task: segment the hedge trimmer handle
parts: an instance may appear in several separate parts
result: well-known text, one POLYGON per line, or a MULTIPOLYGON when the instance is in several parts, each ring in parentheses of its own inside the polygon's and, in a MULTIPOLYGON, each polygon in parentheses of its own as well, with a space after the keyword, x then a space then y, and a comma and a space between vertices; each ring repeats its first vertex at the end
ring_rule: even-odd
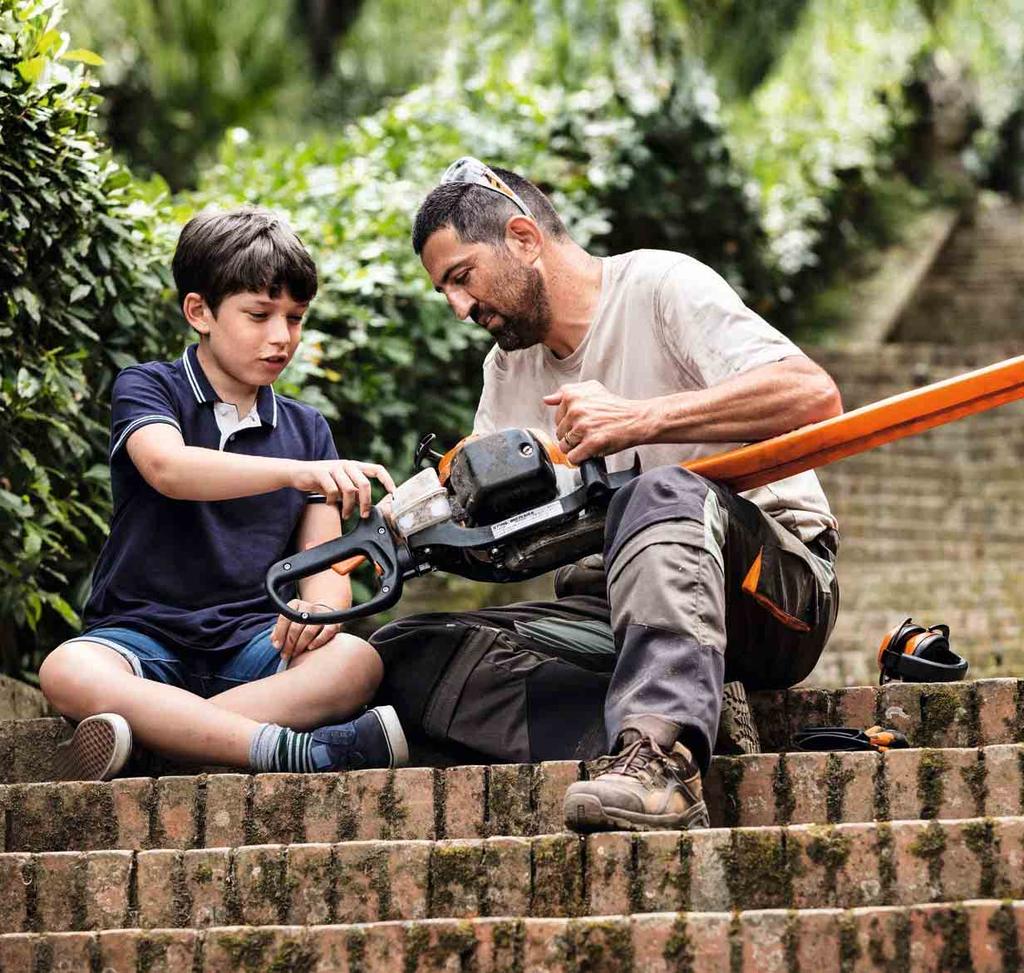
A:
POLYGON ((271 600, 280 613, 291 620, 308 624, 326 624, 341 623, 382 612, 397 603, 401 595, 403 579, 398 547, 383 515, 378 509, 374 508, 350 533, 285 558, 272 565, 266 576, 266 589, 271 600), (346 609, 316 614, 291 608, 279 592, 288 585, 352 559, 361 554, 375 565, 378 577, 378 593, 369 600, 346 609))

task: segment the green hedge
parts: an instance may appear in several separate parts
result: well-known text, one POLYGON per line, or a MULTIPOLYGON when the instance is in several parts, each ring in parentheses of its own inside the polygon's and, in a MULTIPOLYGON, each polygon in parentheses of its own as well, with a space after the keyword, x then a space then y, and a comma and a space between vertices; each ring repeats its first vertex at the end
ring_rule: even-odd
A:
POLYGON ((80 587, 106 531, 109 509, 107 468, 104 461, 108 434, 108 386, 118 368, 140 356, 158 356, 181 341, 181 331, 167 326, 162 299, 165 278, 156 238, 157 213, 124 169, 109 159, 87 127, 96 102, 80 61, 95 61, 91 52, 69 50, 69 39, 59 31, 60 8, 52 3, 0 0, 0 376, 0 641, 4 670, 16 672, 34 666, 34 631, 43 622, 42 641, 76 623, 73 605, 80 600, 80 587))

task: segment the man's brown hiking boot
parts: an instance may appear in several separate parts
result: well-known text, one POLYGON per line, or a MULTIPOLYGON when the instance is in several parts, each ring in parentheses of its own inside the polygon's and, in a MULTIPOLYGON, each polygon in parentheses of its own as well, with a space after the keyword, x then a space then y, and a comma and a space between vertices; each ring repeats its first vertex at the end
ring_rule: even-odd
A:
POLYGON ((600 758, 590 765, 591 779, 574 783, 568 788, 564 802, 566 826, 577 831, 686 829, 710 826, 702 793, 700 773, 688 750, 678 742, 666 753, 652 737, 632 730, 619 737, 623 744, 617 754, 600 758))

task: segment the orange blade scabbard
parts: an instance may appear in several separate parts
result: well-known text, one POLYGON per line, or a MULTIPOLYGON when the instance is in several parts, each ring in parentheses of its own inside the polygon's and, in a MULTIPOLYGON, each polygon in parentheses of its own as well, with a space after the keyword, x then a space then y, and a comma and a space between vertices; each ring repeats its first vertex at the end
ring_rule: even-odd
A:
POLYGON ((739 491, 749 490, 868 450, 1007 403, 1024 398, 1024 355, 867 405, 845 414, 763 441, 682 464, 685 468, 739 491))

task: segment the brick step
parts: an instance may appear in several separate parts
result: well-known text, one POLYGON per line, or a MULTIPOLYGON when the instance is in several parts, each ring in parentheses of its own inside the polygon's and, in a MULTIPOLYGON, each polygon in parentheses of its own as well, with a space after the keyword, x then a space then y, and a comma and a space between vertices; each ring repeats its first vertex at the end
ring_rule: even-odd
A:
MULTIPOLYGON (((0 797, 3 813, 0 847, 9 852, 182 849, 379 839, 479 838, 500 835, 524 837, 563 831, 562 800, 566 787, 584 774, 579 763, 568 761, 533 765, 469 766, 431 770, 422 768, 315 775, 284 774, 146 778, 55 784, 7 785, 0 797)), ((705 793, 713 826, 748 826, 1014 815, 1024 813, 1024 746, 1008 744, 980 748, 910 749, 881 753, 788 753, 715 758, 705 781, 705 793)))
MULTIPOLYGON (((865 727, 883 721, 905 733, 913 746, 944 747, 972 747, 1024 741, 1024 687, 1017 678, 967 681, 953 684, 891 684, 884 687, 862 685, 830 690, 810 688, 750 693, 751 704, 764 751, 787 750, 794 731, 811 723, 829 723, 865 727)), ((0 721, 0 784, 53 780, 53 756, 56 743, 70 734, 70 725, 59 718, 0 721)), ((874 645, 886 628, 876 625, 867 630, 874 645)))
POLYGON ((509 918, 429 920, 348 925, 233 927, 0 935, 0 970, 41 973, 89 969, 120 973, 218 973, 234 969, 312 973, 420 973, 463 970, 478 973, 722 973, 762 973, 793 969, 826 973, 864 973, 884 969, 936 969, 972 970, 976 973, 1016 973, 1024 934, 1024 903, 989 899, 902 907, 671 913, 543 919, 509 918))
MULTIPOLYGON (((810 687, 833 687, 839 685, 857 686, 877 674, 873 653, 865 651, 860 643, 851 636, 848 640, 842 637, 834 638, 829 650, 804 685, 810 687)), ((1011 646, 992 651, 990 640, 980 640, 976 643, 972 640, 958 639, 957 646, 971 661, 971 673, 979 679, 1002 678, 1024 672, 1024 641, 1019 639, 1011 646)))
POLYGON ((639 833, 611 832, 582 837, 572 834, 435 841, 360 841, 185 850, 7 853, 0 855, 0 932, 90 931, 100 929, 334 923, 488 916, 560 917, 693 910, 847 908, 990 898, 1021 898, 1024 893, 1021 844, 1024 839, 1024 817, 1006 817, 639 833))

